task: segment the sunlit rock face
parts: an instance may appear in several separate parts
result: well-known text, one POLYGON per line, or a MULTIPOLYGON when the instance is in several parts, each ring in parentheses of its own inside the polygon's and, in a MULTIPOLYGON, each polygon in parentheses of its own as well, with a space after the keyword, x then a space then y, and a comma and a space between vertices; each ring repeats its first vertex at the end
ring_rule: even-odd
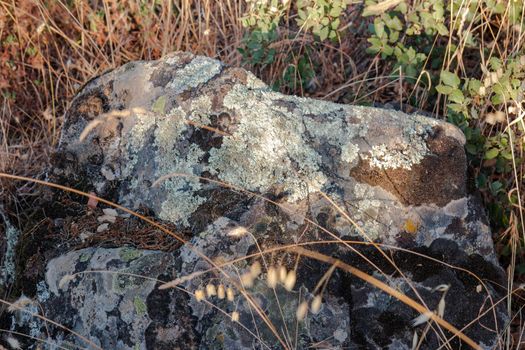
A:
MULTIPOLYGON (((48 331, 40 321, 25 317, 11 320, 12 328, 28 330, 51 344, 95 345, 105 348, 125 349, 222 348, 331 348, 410 349, 416 332, 424 349, 437 349, 451 333, 410 324, 418 312, 336 266, 326 284, 315 287, 332 265, 297 254, 285 246, 308 243, 304 248, 355 266, 435 311, 444 302, 444 318, 460 330, 468 324, 464 333, 485 348, 495 347, 504 322, 504 305, 492 307, 502 291, 485 281, 503 282, 504 274, 498 266, 484 212, 473 195, 468 193, 463 133, 450 124, 425 117, 389 110, 344 105, 276 93, 247 71, 226 66, 214 59, 177 52, 157 61, 128 63, 87 83, 74 99, 66 117, 61 139, 48 175, 49 181, 92 193, 161 221, 189 243, 159 250, 132 235, 139 219, 122 216, 108 227, 120 240, 101 247, 83 239, 104 233, 94 231, 96 225, 76 227, 77 236, 49 253, 33 290, 47 317, 53 318, 87 338, 53 327, 48 331), (290 292, 280 284, 274 289, 267 286, 267 269, 273 264, 297 271, 297 281, 290 292), (234 290, 234 301, 211 296, 200 303, 192 294, 211 284, 234 290), (302 322, 296 322, 296 312, 301 302, 309 301, 322 290, 323 302, 318 314, 310 312, 302 322), (257 259, 263 272, 242 289, 242 277, 257 259), (161 282, 186 275, 176 289, 157 289, 161 282), (238 312, 239 322, 230 320, 233 312, 238 312), (198 273, 210 269, 215 263, 222 269, 198 273), (109 272, 81 273, 86 270, 103 270, 109 272), (138 247, 132 251, 121 242, 138 247), (447 292, 435 287, 447 284, 447 292)), ((49 214, 61 227, 49 227, 59 235, 69 231, 76 218, 101 215, 98 208, 78 211, 54 210, 49 214)), ((85 203, 87 199, 53 193, 53 208, 85 203)), ((453 349, 461 346, 457 337, 450 342, 453 349)))

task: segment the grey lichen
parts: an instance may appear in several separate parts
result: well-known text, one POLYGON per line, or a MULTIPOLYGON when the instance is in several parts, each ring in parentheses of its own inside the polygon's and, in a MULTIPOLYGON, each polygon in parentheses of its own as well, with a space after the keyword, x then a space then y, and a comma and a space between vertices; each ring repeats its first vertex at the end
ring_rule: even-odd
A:
POLYGON ((424 158, 428 152, 428 149, 424 141, 417 142, 417 139, 416 142, 411 144, 407 142, 389 146, 384 144, 373 146, 369 154, 362 154, 363 159, 368 160, 371 166, 383 169, 396 169, 401 168, 410 170, 414 164, 419 164, 424 158))
POLYGON ((210 168, 220 179, 246 189, 262 192, 268 191, 275 186, 282 186, 289 195, 289 201, 295 201, 305 198, 309 193, 319 191, 327 179, 318 166, 321 161, 320 155, 307 144, 302 136, 304 127, 300 119, 293 115, 274 108, 270 100, 265 97, 265 92, 249 90, 244 85, 235 85, 224 99, 224 106, 238 113, 240 123, 233 137, 225 137, 221 148, 210 150, 210 168), (250 150, 248 155, 245 150, 250 150))
POLYGON ((344 162, 351 163, 358 158, 359 152, 359 146, 353 143, 348 143, 341 148, 341 160, 344 162))
POLYGON ((1 261, 0 278, 0 286, 10 284, 14 281, 15 273, 15 249, 20 234, 18 230, 12 225, 2 211, 3 208, 0 205, 0 217, 4 224, 6 245, 6 249, 4 257, 1 261))
POLYGON ((179 71, 174 80, 171 81, 166 87, 171 90, 172 93, 177 94, 181 93, 189 89, 194 88, 201 84, 205 83, 216 75, 220 73, 222 65, 219 61, 209 58, 201 56, 196 56, 192 61, 179 71))
MULTIPOLYGON (((156 173, 157 178, 165 175, 174 173, 190 175, 194 174, 194 166, 200 163, 200 159, 205 154, 197 144, 191 144, 184 147, 178 143, 183 142, 181 135, 188 128, 185 123, 186 113, 179 107, 178 107, 165 116, 159 118, 155 132, 155 144, 159 150, 155 158, 157 166, 156 173)), ((161 183, 166 193, 166 198, 162 203, 159 215, 161 219, 167 220, 189 226, 188 218, 206 199, 197 195, 194 193, 202 187, 197 179, 187 176, 176 176, 161 183)))

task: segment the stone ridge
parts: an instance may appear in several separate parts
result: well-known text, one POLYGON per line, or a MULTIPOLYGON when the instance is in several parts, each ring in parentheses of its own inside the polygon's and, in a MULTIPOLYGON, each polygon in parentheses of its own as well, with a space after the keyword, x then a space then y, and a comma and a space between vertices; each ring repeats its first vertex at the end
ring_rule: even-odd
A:
POLYGON ((400 112, 363 107, 341 105, 329 102, 283 95, 272 91, 250 73, 241 69, 227 67, 215 60, 186 53, 175 53, 159 61, 130 63, 89 82, 76 98, 68 112, 52 176, 58 180, 78 180, 77 170, 85 171, 88 179, 84 189, 92 190, 104 197, 112 197, 133 208, 144 205, 154 210, 160 218, 187 227, 191 226, 189 219, 210 199, 213 187, 192 176, 207 176, 256 193, 276 193, 287 203, 300 206, 309 194, 344 190, 344 200, 362 202, 362 212, 369 209, 369 201, 378 196, 384 200, 399 202, 400 207, 442 207, 465 196, 464 137, 458 129, 447 123, 416 115, 408 116, 400 112), (151 184, 162 176, 172 173, 186 174, 165 181, 157 188, 151 188, 151 184), (99 123, 81 143, 79 137, 86 126, 95 121, 99 123), (367 186, 368 198, 361 198, 355 191, 355 185, 367 186), (216 129, 222 133, 210 131, 202 126, 216 129))
MULTIPOLYGON (((86 199, 56 191, 42 201, 47 223, 38 225, 38 236, 60 238, 60 244, 40 242, 27 246, 26 261, 43 261, 36 273, 33 264, 22 264, 18 278, 35 297, 32 312, 39 312, 81 333, 105 349, 224 348, 228 349, 281 348, 274 334, 240 292, 241 277, 256 259, 261 265, 261 274, 247 290, 283 338, 300 349, 321 346, 328 348, 411 349, 414 332, 425 337, 422 349, 435 349, 443 344, 440 332, 425 331, 426 324, 414 328, 411 321, 419 315, 405 304, 336 267, 323 293, 321 310, 299 323, 294 316, 301 300, 313 300, 316 286, 331 266, 288 252, 274 252, 246 260, 247 254, 304 242, 308 249, 342 260, 435 310, 446 300, 445 319, 486 348, 495 348, 506 320, 504 303, 489 309, 491 302, 502 299, 502 293, 487 280, 503 286, 505 277, 498 264, 485 214, 475 197, 467 193, 464 136, 456 127, 441 121, 390 110, 344 105, 276 93, 246 70, 225 66, 217 60, 179 52, 151 62, 132 62, 88 82, 76 96, 66 116, 60 143, 47 177, 50 181, 96 194, 161 221, 190 242, 159 252, 155 238, 139 220, 121 215, 104 224, 109 231, 97 232, 103 205, 87 210, 86 199), (264 278, 271 264, 297 270, 295 288, 269 287, 264 278), (235 290, 234 302, 212 297, 199 303, 192 293, 220 283, 235 290), (159 290, 157 278, 164 281, 181 277, 181 289, 159 290), (206 272, 211 266, 203 255, 217 263, 238 260, 218 271, 206 272), (372 240, 383 244, 388 262, 375 246, 358 242, 372 240), (90 239, 99 235, 111 237, 105 246, 90 239), (240 322, 231 322, 231 312, 237 312, 240 322), (448 285, 446 296, 435 287, 448 285), (334 244, 318 241, 345 239, 334 244), (327 195, 339 208, 326 201, 327 195), (139 250, 121 244, 136 245, 139 250)), ((26 316, 17 315, 8 320, 12 330, 22 330, 59 346, 88 346, 81 339, 26 316)), ((456 337, 449 347, 463 348, 456 337)), ((37 235, 21 233, 23 240, 37 235)))

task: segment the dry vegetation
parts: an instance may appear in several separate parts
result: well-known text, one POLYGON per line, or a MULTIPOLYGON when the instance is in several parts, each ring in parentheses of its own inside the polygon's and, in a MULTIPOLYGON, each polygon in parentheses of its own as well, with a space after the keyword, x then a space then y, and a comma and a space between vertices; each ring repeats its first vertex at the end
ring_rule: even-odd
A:
MULTIPOLYGON (((406 111, 423 110, 440 118, 454 119, 455 115, 447 110, 447 100, 456 100, 451 91, 435 92, 435 84, 455 80, 439 78, 441 70, 451 71, 461 78, 476 78, 488 89, 504 77, 507 67, 490 66, 490 59, 496 55, 503 63, 515 58, 520 62, 524 40, 523 19, 518 27, 508 19, 511 13, 510 6, 499 16, 494 17, 490 7, 475 7, 481 15, 481 23, 465 24, 468 13, 459 11, 451 20, 461 22, 458 30, 449 22, 456 49, 450 50, 452 41, 436 37, 429 50, 443 50, 442 60, 435 68, 429 63, 431 55, 412 80, 391 72, 395 64, 380 51, 370 54, 365 51, 370 45, 368 28, 375 18, 362 17, 363 3, 350 4, 340 17, 339 31, 335 40, 322 40, 297 22, 298 14, 292 1, 282 8, 274 38, 253 37, 254 28, 241 23, 251 5, 239 0, 154 0, 93 0, 89 1, 47 0, 0 0, 0 172, 42 179, 53 149, 58 142, 63 115, 72 97, 85 82, 107 70, 137 59, 155 59, 171 51, 182 50, 214 57, 234 66, 244 66, 270 85, 286 93, 323 98, 344 103, 391 104, 406 111), (250 41, 256 45, 263 43, 264 53, 273 52, 270 61, 259 60, 237 49, 250 49, 250 41), (469 46, 469 33, 481 39, 478 50, 469 46)), ((474 185, 482 172, 487 184, 479 186, 488 208, 495 211, 492 222, 502 259, 509 270, 509 291, 522 281, 522 275, 514 270, 525 267, 523 256, 524 237, 522 196, 523 192, 523 110, 520 101, 506 101, 503 106, 486 99, 477 86, 476 93, 469 97, 469 113, 477 114, 464 125, 465 120, 455 120, 466 132, 478 135, 471 138, 471 171, 474 185), (501 135, 507 135, 508 150, 507 163, 502 165, 498 157, 491 157, 490 151, 497 148, 503 154, 501 135), (508 213, 500 219, 498 210, 508 213), (502 183, 501 188, 494 188, 496 183, 502 183), (477 136, 484 138, 480 145, 477 136), (510 171, 498 171, 502 167, 510 171), (502 204, 505 199, 511 204, 502 204)), ((28 182, 0 178, 0 199, 11 200, 15 199, 20 215, 30 215, 31 199, 38 194, 38 187, 28 182)), ((520 299, 510 298, 516 302, 510 306, 520 316, 520 299)), ((518 338, 522 329, 517 316, 515 331, 518 338)), ((467 9, 478 2, 460 2, 467 9)))

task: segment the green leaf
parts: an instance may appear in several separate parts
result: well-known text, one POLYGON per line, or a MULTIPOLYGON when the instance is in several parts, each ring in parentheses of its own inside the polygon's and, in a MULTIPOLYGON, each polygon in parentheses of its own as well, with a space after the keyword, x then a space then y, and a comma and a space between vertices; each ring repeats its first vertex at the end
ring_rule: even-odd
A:
POLYGON ((379 19, 379 18, 374 21, 374 23, 373 27, 375 33, 378 38, 382 38, 383 37, 385 33, 384 28, 384 22, 379 19))
POLYGON ((397 11, 401 12, 402 14, 406 14, 408 9, 406 2, 402 1, 404 2, 402 2, 394 9, 397 11))
POLYGON ((463 93, 459 89, 455 89, 450 93, 449 98, 452 102, 459 103, 463 103, 464 99, 463 93))
POLYGON ((491 148, 485 152, 485 154, 484 158, 488 160, 493 159, 497 157, 499 153, 499 150, 496 148, 491 148))
POLYGON ((475 79, 470 79, 468 85, 468 89, 471 96, 475 96, 479 94, 480 86, 481 88, 481 83, 479 80, 475 79))
POLYGON ((338 17, 340 16, 342 12, 342 8, 338 6, 336 6, 332 8, 329 13, 329 16, 334 17, 338 17))
POLYGON ((466 146, 466 150, 469 154, 474 155, 478 154, 477 153, 477 147, 473 144, 467 144, 466 146))
POLYGON ((385 44, 382 51, 385 56, 389 56, 393 54, 394 48, 390 46, 385 44))
POLYGON ((501 156, 507 160, 512 160, 513 158, 512 154, 511 152, 507 150, 503 150, 500 154, 501 154, 501 156))
POLYGON ((441 94, 446 95, 448 95, 452 93, 453 89, 452 87, 440 84, 436 86, 436 90, 441 94))
POLYGON ((321 41, 324 41, 328 36, 329 32, 329 28, 328 26, 324 26, 319 32, 318 34, 321 41))
POLYGON ((332 20, 331 27, 331 28, 335 30, 339 27, 340 23, 340 19, 338 18, 336 18, 333 22, 332 20))
POLYGON ((491 183, 490 186, 491 191, 495 194, 503 187, 503 184, 499 181, 495 181, 491 183))
POLYGON ((443 83, 447 85, 452 87, 457 88, 461 82, 459 77, 454 73, 443 70, 442 70, 440 74, 440 78, 443 83))

